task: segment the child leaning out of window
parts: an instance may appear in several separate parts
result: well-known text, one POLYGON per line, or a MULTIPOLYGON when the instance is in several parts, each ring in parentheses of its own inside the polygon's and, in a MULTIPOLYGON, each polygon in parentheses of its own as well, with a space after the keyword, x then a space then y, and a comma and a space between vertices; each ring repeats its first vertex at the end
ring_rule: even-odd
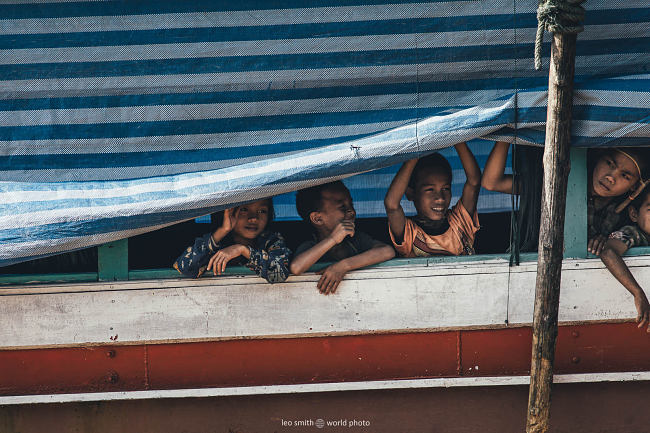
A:
POLYGON ((193 246, 188 247, 172 266, 184 275, 196 278, 200 277, 206 270, 212 270, 215 275, 221 275, 225 270, 227 265, 246 266, 270 283, 282 282, 287 279, 289 272, 289 261, 291 252, 286 246, 283 237, 278 233, 267 231, 266 227, 274 216, 272 198, 267 198, 224 211, 223 223, 214 233, 208 233, 196 239, 193 246))
MULTIPOLYGON (((620 206, 627 196, 638 187, 641 171, 645 170, 645 157, 639 149, 629 148, 624 149, 610 148, 598 152, 589 164, 588 200, 588 251, 600 256, 609 234, 624 224, 624 219, 620 212, 620 206)), ((537 195, 541 197, 541 188, 535 185, 536 181, 541 181, 541 171, 530 170, 522 175, 519 184, 513 186, 512 176, 505 174, 505 169, 509 144, 505 142, 497 142, 486 163, 483 174, 483 187, 491 191, 520 194, 537 195), (536 175, 540 179, 529 179, 536 175), (540 189, 531 190, 531 186, 540 189)), ((531 236, 528 249, 536 249, 537 244, 536 240, 539 227, 539 214, 530 223, 535 224, 535 236, 531 236)), ((539 204, 531 203, 530 208, 539 208, 539 204)), ((524 202, 530 202, 529 197, 521 197, 524 202)))
MULTIPOLYGON (((648 246, 650 239, 650 188, 645 188, 641 193, 631 204, 628 209, 628 214, 633 224, 624 226, 619 231, 612 232, 600 255, 601 259, 616 279, 633 295, 637 313, 637 321, 639 328, 647 327, 650 323, 650 305, 644 292, 621 257, 629 248, 637 246, 648 246)), ((646 329, 650 333, 650 326, 646 329)))
POLYGON ((610 234, 625 223, 625 219, 621 209, 628 195, 632 194, 640 186, 640 182, 646 169, 645 154, 638 149, 627 148, 623 149, 615 148, 605 150, 600 154, 594 166, 591 170, 590 181, 588 185, 588 251, 600 256, 610 234))

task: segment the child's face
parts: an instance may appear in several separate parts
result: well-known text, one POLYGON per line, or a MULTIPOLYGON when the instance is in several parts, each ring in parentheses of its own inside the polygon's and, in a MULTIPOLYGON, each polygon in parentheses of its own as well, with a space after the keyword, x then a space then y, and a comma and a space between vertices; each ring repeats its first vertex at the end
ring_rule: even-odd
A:
POLYGON ((413 197, 413 201, 419 216, 423 216, 435 221, 444 219, 452 198, 451 187, 451 183, 449 177, 446 173, 438 171, 422 171, 418 176, 413 197))
POLYGON ((630 206, 629 211, 630 219, 638 225, 641 230, 647 234, 650 234, 650 194, 646 194, 645 200, 643 202, 638 211, 634 207, 630 206))
POLYGON ((596 195, 602 197, 614 197, 619 196, 631 190, 639 180, 639 175, 638 170, 635 164, 630 158, 619 152, 612 152, 601 157, 597 162, 592 175, 592 192, 596 195))
POLYGON ((319 227, 326 233, 331 233, 338 224, 345 220, 355 221, 356 213, 352 203, 351 194, 347 191, 331 190, 324 190, 321 194, 321 209, 316 213, 320 223, 319 227))
POLYGON ((269 205, 268 200, 261 200, 249 204, 241 205, 238 209, 238 216, 233 231, 243 238, 251 240, 256 238, 266 227, 269 217, 269 205))

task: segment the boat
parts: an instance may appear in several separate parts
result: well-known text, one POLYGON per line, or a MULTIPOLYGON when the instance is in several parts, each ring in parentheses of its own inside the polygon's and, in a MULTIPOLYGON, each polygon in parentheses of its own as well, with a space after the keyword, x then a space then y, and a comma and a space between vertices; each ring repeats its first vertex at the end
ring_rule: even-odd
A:
MULTIPOLYGON (((313 431, 522 431, 529 378, 536 253, 522 253, 520 265, 512 267, 507 254, 399 259, 349 273, 334 296, 321 296, 314 287, 319 276, 311 272, 271 286, 245 269, 231 268, 225 276, 186 279, 171 269, 130 269, 134 237, 256 199, 346 177, 363 217, 381 214, 382 184, 393 175, 389 167, 413 157, 469 140, 503 140, 522 145, 543 145, 548 73, 532 69, 536 6, 522 1, 453 2, 323 1, 311 4, 245 1, 232 6, 219 2, 45 2, 0 5, 0 43, 5 51, 0 62, 0 267, 96 246, 97 266, 89 272, 0 275, 0 431, 313 431)), ((630 1, 620 7, 598 0, 588 3, 584 32, 578 38, 574 119, 555 374, 553 425, 560 431, 647 431, 643 397, 650 381, 650 335, 635 326, 635 305, 599 260, 586 252, 587 148, 648 145, 650 9, 644 1, 630 1)), ((633 247, 624 260, 640 282, 650 278, 650 249, 633 247)), ((281 220, 296 218, 288 200, 276 207, 281 220)))

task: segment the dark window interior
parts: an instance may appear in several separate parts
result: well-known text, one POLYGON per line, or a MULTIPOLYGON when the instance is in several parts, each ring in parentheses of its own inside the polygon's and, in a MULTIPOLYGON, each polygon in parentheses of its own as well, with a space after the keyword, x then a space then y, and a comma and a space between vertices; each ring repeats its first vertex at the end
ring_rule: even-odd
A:
MULTIPOLYGON (((173 262, 185 248, 193 243, 194 238, 217 228, 218 224, 197 223, 190 221, 153 232, 130 238, 129 243, 129 269, 150 269, 170 267, 173 262)), ((507 249, 509 244, 510 224, 510 212, 480 214, 479 219, 482 228, 477 234, 475 245, 478 254, 504 253, 507 249)), ((293 250, 302 242, 312 237, 311 230, 303 221, 277 221, 270 224, 270 229, 283 234, 289 247, 293 250)), ((364 232, 381 241, 391 244, 388 232, 386 218, 357 218, 357 229, 364 232)))
MULTIPOLYGON (((216 216, 213 223, 199 223, 189 221, 171 226, 160 230, 129 238, 129 269, 151 269, 168 268, 187 246, 192 245, 193 239, 219 227, 216 216)), ((22 263, 2 268, 2 274, 40 274, 97 272, 97 247, 86 249, 22 263)), ((480 214, 481 229, 477 234, 475 245, 477 254, 505 253, 509 244, 510 212, 480 214)), ((303 241, 312 237, 310 228, 303 221, 276 221, 271 223, 270 229, 278 231, 284 235, 289 247, 293 250, 303 241)), ((357 229, 366 233, 390 245, 386 218, 357 218, 357 229)))
POLYGON ((30 261, 0 268, 0 274, 42 274, 65 273, 77 273, 98 272, 97 251, 97 247, 89 248, 30 261))

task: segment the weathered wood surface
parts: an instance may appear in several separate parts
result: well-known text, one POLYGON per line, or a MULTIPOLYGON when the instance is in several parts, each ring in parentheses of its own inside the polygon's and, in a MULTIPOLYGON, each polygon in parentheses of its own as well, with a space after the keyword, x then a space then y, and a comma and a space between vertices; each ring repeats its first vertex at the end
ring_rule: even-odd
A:
POLYGON ((557 328, 563 248, 564 218, 565 214, 567 181, 570 168, 571 113, 572 107, 576 34, 554 34, 551 53, 545 147, 543 160, 544 166, 544 178, 540 233, 539 238, 535 304, 533 323, 533 344, 531 366, 531 378, 526 429, 528 433, 547 432, 550 415, 550 401, 557 328))
MULTIPOLYGON (((337 335, 405 330, 426 330, 499 327, 532 323, 536 265, 532 263, 509 269, 506 259, 441 266, 413 266, 355 271, 348 274, 335 295, 323 296, 316 291, 317 274, 292 277, 284 284, 271 285, 254 276, 216 278, 157 280, 0 288, 0 348, 40 347, 57 345, 110 344, 194 340, 234 339, 247 337, 337 335)), ((604 267, 599 259, 564 260, 560 320, 570 322, 631 320, 636 314, 632 299, 604 267)), ((639 281, 650 281, 650 256, 624 258, 639 281)))

